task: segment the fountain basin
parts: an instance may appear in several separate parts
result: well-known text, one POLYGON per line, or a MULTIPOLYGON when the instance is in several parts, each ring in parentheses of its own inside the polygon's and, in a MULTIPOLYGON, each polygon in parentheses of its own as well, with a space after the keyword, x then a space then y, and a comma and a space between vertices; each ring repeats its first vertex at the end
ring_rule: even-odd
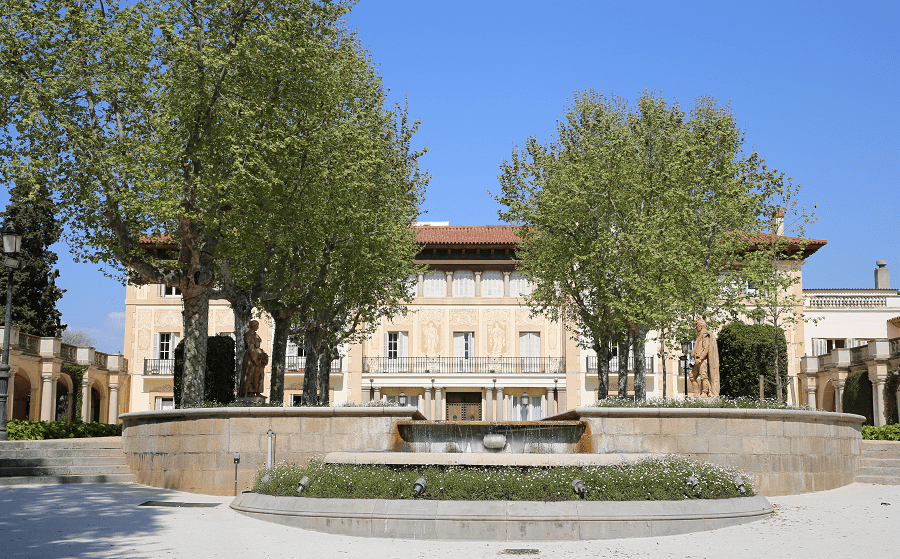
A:
POLYGON ((762 495, 720 500, 645 501, 610 502, 606 501, 573 501, 549 502, 398 500, 364 499, 324 499, 297 497, 279 497, 246 492, 237 496, 231 504, 231 509, 259 519, 299 528, 341 535, 414 539, 502 541, 579 540, 666 536, 727 527, 767 518, 774 509, 762 495))
POLYGON ((646 454, 526 454, 502 453, 407 453, 385 452, 333 452, 325 455, 324 462, 331 464, 356 464, 406 466, 427 466, 431 465, 450 466, 501 466, 524 467, 599 466, 622 465, 648 459, 653 455, 646 454))
POLYGON ((488 422, 416 421, 398 421, 397 428, 399 439, 396 451, 403 453, 499 453, 522 454, 569 454, 590 452, 584 443, 587 426, 586 421, 534 421, 488 422))

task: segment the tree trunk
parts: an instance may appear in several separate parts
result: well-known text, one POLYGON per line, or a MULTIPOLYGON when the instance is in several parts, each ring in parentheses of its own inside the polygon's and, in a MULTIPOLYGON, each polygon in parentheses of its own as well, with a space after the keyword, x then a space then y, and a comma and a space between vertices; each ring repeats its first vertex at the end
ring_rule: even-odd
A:
POLYGON ((628 382, 628 365, 630 346, 632 339, 630 331, 624 338, 620 340, 617 346, 618 348, 618 398, 627 398, 628 382))
POLYGON ((187 286, 182 284, 184 344, 184 364, 180 407, 198 406, 205 400, 205 380, 208 330, 209 292, 207 288, 198 286, 192 282, 187 282, 187 286))
POLYGON ((319 357, 318 378, 318 395, 317 404, 323 406, 328 406, 330 403, 330 374, 333 351, 331 347, 326 346, 319 357))
POLYGON ((598 378, 598 401, 607 398, 609 394, 609 363, 611 356, 611 352, 608 347, 608 344, 603 343, 595 339, 594 342, 594 349, 597 356, 598 378))
POLYGON ((660 332, 659 340, 660 346, 659 356, 661 360, 662 370, 662 399, 667 400, 667 381, 666 358, 666 351, 665 334, 666 330, 663 328, 660 332))
POLYGON ((318 402, 317 392, 319 359, 318 342, 317 344, 318 333, 311 329, 304 329, 304 349, 305 357, 304 376, 302 402, 304 406, 315 406, 318 402))
POLYGON ((269 404, 284 403, 284 378, 287 342, 291 327, 291 321, 294 311, 282 310, 276 310, 271 313, 275 324, 273 339, 272 355, 270 359, 271 367, 269 404))
MULTIPOLYGON (((244 334, 251 319, 252 307, 252 303, 249 296, 236 296, 230 301, 234 317, 235 362, 235 388, 237 396, 241 396, 243 371, 242 370, 243 359, 246 349, 244 338, 244 334)), ((245 295, 242 290, 241 295, 245 295)))
POLYGON ((634 359, 634 395, 636 401, 642 401, 646 399, 646 381, 645 352, 645 343, 646 335, 648 330, 643 327, 637 327, 637 331, 633 335, 632 339, 634 359))

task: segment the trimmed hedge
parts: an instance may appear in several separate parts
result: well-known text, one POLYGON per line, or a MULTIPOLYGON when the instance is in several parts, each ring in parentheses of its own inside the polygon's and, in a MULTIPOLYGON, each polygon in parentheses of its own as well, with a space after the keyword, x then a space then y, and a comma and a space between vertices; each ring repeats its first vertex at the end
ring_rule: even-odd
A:
POLYGON ((782 379, 782 386, 785 391, 789 382, 786 338, 782 329, 767 325, 750 325, 735 321, 725 326, 717 337, 720 361, 720 396, 735 398, 746 397, 759 398, 759 375, 766 377, 764 392, 766 398, 776 398, 776 391, 774 365, 776 350, 779 358, 779 375, 782 379))
POLYGON ((861 415, 866 417, 866 425, 874 425, 873 394, 873 387, 866 370, 852 371, 846 378, 842 400, 843 412, 861 415))
POLYGON ((70 423, 62 421, 53 421, 9 420, 7 424, 8 440, 34 440, 101 437, 114 436, 121 436, 123 426, 119 424, 85 423, 79 421, 70 423))
POLYGON ((879 427, 864 425, 862 428, 862 439, 867 440, 900 441, 900 425, 896 424, 892 424, 879 427))
MULTIPOLYGON (((236 384, 235 373, 235 342, 230 336, 219 335, 208 337, 207 346, 207 370, 204 382, 204 401, 227 403, 234 401, 236 384)), ((176 408, 180 408, 183 370, 184 366, 184 340, 181 340, 174 352, 174 372, 173 377, 174 401, 176 408)))
POLYGON ((898 412, 896 404, 896 393, 897 389, 900 384, 900 374, 896 371, 890 371, 884 386, 884 403, 886 420, 886 424, 896 424, 900 423, 900 417, 898 417, 898 412))

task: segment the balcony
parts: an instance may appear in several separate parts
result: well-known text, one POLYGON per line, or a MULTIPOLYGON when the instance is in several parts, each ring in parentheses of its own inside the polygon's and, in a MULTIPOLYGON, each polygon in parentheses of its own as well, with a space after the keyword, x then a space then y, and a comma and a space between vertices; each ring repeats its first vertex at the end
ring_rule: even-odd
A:
POLYGON ((144 359, 144 375, 174 375, 174 367, 175 359, 144 359))
MULTIPOLYGON (((587 359, 587 373, 598 373, 598 361, 596 356, 589 356, 587 359)), ((655 372, 654 365, 654 356, 647 356, 645 359, 645 372, 653 374, 655 372)), ((610 373, 617 373, 619 368, 618 357, 613 357, 610 362, 609 369, 610 373)), ((628 371, 634 371, 634 355, 630 353, 628 360, 628 371)))
POLYGON ((471 374, 523 374, 527 373, 558 374, 565 374, 565 359, 561 357, 473 357, 469 358, 449 357, 411 357, 401 358, 371 357, 363 359, 363 369, 365 373, 471 374))
MULTIPOLYGON (((300 372, 304 370, 306 358, 303 356, 286 356, 285 365, 285 372, 300 372)), ((341 372, 342 358, 336 358, 331 363, 331 372, 341 372)))

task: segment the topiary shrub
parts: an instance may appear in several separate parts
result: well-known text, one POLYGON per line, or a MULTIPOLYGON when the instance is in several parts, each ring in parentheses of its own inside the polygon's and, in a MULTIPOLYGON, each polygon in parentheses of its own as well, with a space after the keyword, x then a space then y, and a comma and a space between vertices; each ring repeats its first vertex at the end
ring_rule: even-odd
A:
MULTIPOLYGON (((229 336, 216 335, 207 338, 207 370, 204 381, 204 401, 226 404, 234 400, 236 383, 235 374, 235 344, 233 339, 229 336)), ((184 361, 184 339, 175 347, 174 356, 173 389, 175 406, 180 407, 184 361)))
POLYGON ((843 412, 861 415, 866 417, 866 425, 874 425, 873 399, 872 398, 873 391, 872 384, 869 378, 866 370, 852 371, 846 378, 842 400, 843 412))
POLYGON ((900 417, 898 417, 898 410, 896 404, 896 392, 900 383, 900 371, 890 371, 884 386, 884 400, 886 424, 896 424, 900 423, 900 417))
POLYGON ((720 395, 731 398, 750 397, 759 398, 759 375, 764 375, 767 380, 765 384, 764 393, 766 398, 776 398, 775 370, 774 365, 776 350, 779 357, 779 375, 782 379, 782 387, 786 390, 789 380, 787 362, 787 344, 783 329, 767 325, 750 325, 739 322, 734 322, 725 326, 717 336, 720 364, 720 395))

